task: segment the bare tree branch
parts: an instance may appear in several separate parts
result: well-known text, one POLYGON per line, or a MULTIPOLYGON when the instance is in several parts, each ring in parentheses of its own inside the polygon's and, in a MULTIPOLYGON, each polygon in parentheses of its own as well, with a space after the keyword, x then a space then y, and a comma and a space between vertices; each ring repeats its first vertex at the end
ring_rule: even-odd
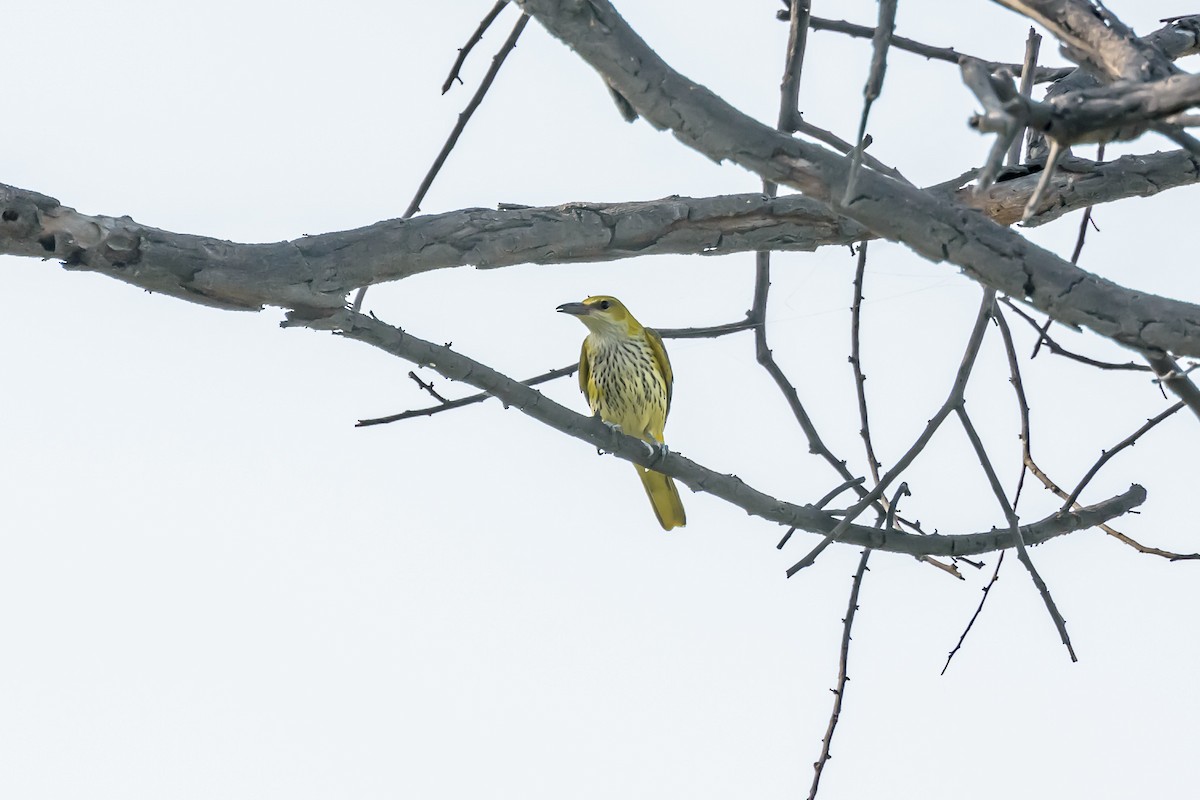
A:
MULTIPOLYGON (((1020 77, 1019 95, 1027 99, 1031 96, 1034 83, 1033 77, 1036 70, 1042 37, 1031 27, 1027 36, 1026 51, 1020 77)), ((1006 160, 1007 164, 1011 166, 1021 163, 1022 147, 1025 138, 1023 129, 1022 134, 1018 135, 1010 147, 1006 160)))
MULTIPOLYGON (((441 402, 437 405, 406 411, 382 417, 359 420, 355 427, 365 427, 396 422, 418 417, 430 416, 481 402, 492 396, 485 391, 453 400, 447 400, 435 395, 441 402)), ((656 329, 661 337, 671 339, 714 338, 754 328, 754 323, 748 320, 740 322, 706 327, 675 329, 656 329)), ((527 386, 533 386, 577 373, 579 366, 577 361, 568 365, 551 370, 521 382, 527 386)), ((410 371, 409 375, 425 389, 425 384, 410 371)))
POLYGON ((853 195, 859 169, 862 163, 862 151, 867 146, 866 131, 871 107, 881 93, 887 65, 887 56, 895 26, 897 0, 879 0, 878 21, 872 41, 872 56, 867 80, 863 91, 864 99, 856 143, 851 155, 851 160, 841 203, 848 204, 853 195))
POLYGON ((1175 404, 1149 420, 1132 434, 1112 448, 1104 451, 1098 459, 1064 500, 1063 509, 1070 509, 1084 488, 1105 464, 1120 451, 1135 444, 1144 434, 1185 406, 1182 401, 1175 404))
MULTIPOLYGON (((1032 457, 1030 429, 1030 410, 1026 397, 1012 334, 1004 315, 997 309, 995 318, 1001 333, 1010 369, 1011 380, 1017 400, 1021 423, 1022 456, 1023 460, 1021 478, 1013 505, 1017 505, 1026 470, 1031 473, 1049 490, 1059 497, 1067 499, 1067 492, 1057 485, 1037 464, 1032 457)), ((1099 528, 1109 535, 1143 553, 1167 558, 1172 561, 1200 559, 1200 554, 1180 554, 1144 545, 1106 524, 1100 524, 1099 528)), ((1036 323, 1005 298, 1004 303, 1024 317, 1036 328, 1036 323)))
MULTIPOLYGON (((936 47, 894 34, 891 38, 892 46, 927 58, 957 64, 964 55, 953 47, 936 47)), ((859 38, 874 38, 875 28, 855 24, 844 21, 815 17, 810 19, 810 28, 815 31, 827 31, 836 32, 859 38)), ((1056 68, 1038 67, 1034 73, 1034 83, 1041 83, 1058 80, 1074 72, 1074 68, 1056 68)), ((1022 64, 995 62, 979 59, 986 62, 991 70, 1006 69, 1019 77, 1023 77, 1022 64)))
POLYGON ((1078 660, 1066 628, 1066 624, 1050 594, 1047 586, 1031 560, 1022 534, 1017 515, 1009 502, 984 446, 967 413, 965 407, 960 404, 955 410, 983 468, 996 498, 1008 520, 1018 558, 1025 567, 1039 592, 1073 663, 1078 660))
POLYGON ((818 556, 833 542, 839 539, 842 534, 867 507, 878 499, 892 482, 906 469, 925 448, 948 415, 962 404, 966 386, 981 344, 993 304, 991 292, 985 290, 985 296, 969 338, 959 367, 947 398, 927 423, 925 427, 913 444, 889 470, 881 477, 872 490, 861 498, 857 504, 850 508, 840 523, 816 546, 803 558, 791 567, 787 573, 788 577, 813 564, 818 556))
POLYGON ((973 614, 969 620, 954 648, 950 651, 940 674, 945 674, 953 658, 961 649, 967 637, 981 613, 985 605, 991 591, 998 579, 1000 569, 1006 552, 1002 551, 999 556, 991 578, 982 590, 983 594, 973 614))
MULTIPOLYGON (((787 503, 753 489, 734 475, 712 471, 674 452, 648 448, 645 442, 614 430, 593 417, 582 415, 556 403, 535 390, 447 347, 428 342, 369 316, 343 309, 317 316, 293 310, 283 326, 332 331, 349 339, 364 342, 418 365, 430 367, 449 379, 460 381, 495 396, 505 404, 542 423, 621 458, 671 476, 697 491, 704 491, 772 522, 822 534, 841 528, 840 539, 848 544, 916 556, 968 556, 1012 547, 1011 535, 1006 529, 959 535, 932 534, 920 535, 844 523, 812 506, 787 503)), ((1099 524, 1128 512, 1145 501, 1146 491, 1135 484, 1124 493, 1104 502, 1069 513, 1059 513, 1020 528, 1024 540, 1031 545, 1099 524)))
POLYGON ((1054 354, 1103 370, 1126 371, 1152 371, 1151 367, 1131 361, 1123 363, 1108 362, 1075 353, 1064 348, 1048 335, 1047 331, 1040 326, 1035 319, 1025 312, 1008 298, 1000 298, 1002 302, 1038 331, 1040 341, 1054 354))
MULTIPOLYGON (((915 252, 934 261, 950 261, 973 278, 993 288, 1020 297, 1060 321, 1085 327, 1128 346, 1200 357, 1200 306, 1124 288, 1088 273, 992 221, 866 169, 859 176, 855 200, 836 209, 883 237, 904 243, 915 252), (907 214, 895 214, 903 206, 907 214)), ((682 142, 715 160, 730 160, 758 173, 765 179, 793 187, 822 202, 834 204, 846 185, 847 166, 841 156, 768 128, 740 112, 708 90, 676 73, 631 29, 606 0, 590 0, 586 5, 562 0, 520 0, 522 7, 620 90, 650 123, 672 130, 682 142)))
MULTIPOLYGON (((514 48, 529 20, 527 15, 521 14, 509 35, 495 55, 489 68, 476 91, 464 109, 416 191, 401 219, 409 219, 417 213, 425 196, 473 115, 490 89, 508 55, 514 48)), ((364 285, 357 291, 351 307, 356 311, 360 310, 368 287, 364 285)), ((502 9, 503 3, 499 3, 480 25, 479 34, 490 24, 491 20, 502 9)), ((456 76, 459 64, 456 64, 452 76, 456 76)), ((460 58, 465 58, 466 52, 460 50, 460 58)), ((450 82, 449 78, 443 88, 443 94, 450 82)), ((469 42, 465 50, 469 50, 474 42, 469 42)))
POLYGON ((1176 71, 1170 59, 1156 47, 1136 38, 1131 30, 1101 5, 1083 0, 994 0, 999 4, 1033 19, 1047 28, 1062 42, 1064 54, 1074 61, 1091 65, 1113 80, 1146 81, 1166 77, 1176 71))
POLYGON ((442 94, 447 93, 456 81, 461 85, 462 81, 459 75, 462 67, 466 59, 473 48, 479 42, 490 25, 503 10, 507 4, 507 0, 497 0, 494 6, 482 20, 464 46, 460 49, 453 65, 441 89, 442 94))
POLYGON ((848 658, 852 627, 858 607, 858 599, 870 556, 871 549, 863 549, 856 572, 853 578, 846 614, 843 620, 843 631, 840 650, 838 674, 835 688, 831 690, 834 696, 833 707, 818 759, 814 764, 814 774, 808 796, 809 800, 815 800, 824 768, 829 759, 832 740, 839 720, 848 680, 848 658))
MULTIPOLYGON (((490 268, 529 263, 571 263, 605 261, 652 254, 723 254, 761 250, 813 250, 822 246, 842 246, 874 237, 863 226, 834 214, 820 202, 794 195, 771 199, 759 193, 698 199, 674 197, 656 201, 617 203, 576 203, 550 208, 471 209, 383 222, 350 231, 326 233, 278 243, 243 244, 158 229, 121 217, 83 214, 39 193, 0 184, 0 253, 62 260, 67 268, 97 272, 154 292, 220 308, 258 310, 263 306, 336 308, 355 287, 401 279, 430 270, 468 265, 490 268)), ((1057 174, 1032 225, 1041 225, 1076 209, 1200 182, 1200 162, 1183 151, 1123 157, 1070 175, 1057 174)), ((966 188, 956 197, 1006 225, 1019 219, 1041 173, 1000 181, 980 196, 966 188)))
POLYGON ((860 341, 861 311, 868 242, 860 244, 853 286, 853 298, 851 310, 851 352, 849 360, 853 369, 860 422, 860 435, 863 440, 869 470, 876 485, 880 482, 879 463, 875 453, 870 432, 868 408, 865 392, 865 383, 866 377, 862 370, 860 341))
POLYGON ((1194 412, 1195 416, 1200 417, 1200 391, 1173 359, 1160 353, 1146 352, 1144 356, 1158 377, 1159 381, 1163 384, 1194 412))

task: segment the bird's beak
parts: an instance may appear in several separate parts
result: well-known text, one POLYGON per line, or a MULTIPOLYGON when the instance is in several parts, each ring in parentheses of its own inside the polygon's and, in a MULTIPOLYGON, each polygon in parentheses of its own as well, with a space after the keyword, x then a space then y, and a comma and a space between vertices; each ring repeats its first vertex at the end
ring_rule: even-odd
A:
POLYGON ((557 307, 557 311, 578 316, 585 316, 591 314, 592 307, 580 302, 564 303, 557 307))

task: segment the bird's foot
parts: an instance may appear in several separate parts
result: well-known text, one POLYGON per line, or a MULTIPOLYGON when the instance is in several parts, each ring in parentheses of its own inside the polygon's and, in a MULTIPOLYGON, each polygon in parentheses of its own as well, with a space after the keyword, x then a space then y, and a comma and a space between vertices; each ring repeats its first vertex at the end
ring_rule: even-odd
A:
MULTIPOLYGON (((601 421, 607 428, 616 433, 624 433, 624 432, 619 424, 613 423, 600 419, 598 412, 595 417, 601 421)), ((597 448, 597 454, 601 455, 605 454, 603 448, 597 448)))
POLYGON ((664 443, 647 442, 645 443, 650 451, 651 460, 646 468, 652 468, 661 462, 669 452, 668 446, 664 443))

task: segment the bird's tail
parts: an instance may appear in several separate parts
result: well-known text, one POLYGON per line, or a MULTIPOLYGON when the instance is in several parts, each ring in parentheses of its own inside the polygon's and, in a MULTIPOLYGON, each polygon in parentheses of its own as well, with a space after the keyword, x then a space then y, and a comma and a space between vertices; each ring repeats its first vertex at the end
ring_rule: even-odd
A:
POLYGON ((665 531, 686 525, 686 519, 680 496, 675 483, 672 478, 661 473, 635 465, 659 522, 665 531))

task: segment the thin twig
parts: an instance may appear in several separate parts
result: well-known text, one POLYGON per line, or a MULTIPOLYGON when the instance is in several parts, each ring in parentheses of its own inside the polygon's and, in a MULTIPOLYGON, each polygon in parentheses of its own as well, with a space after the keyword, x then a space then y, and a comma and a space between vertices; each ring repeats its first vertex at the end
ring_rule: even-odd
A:
POLYGON ((950 652, 940 674, 945 674, 951 661, 957 652, 961 649, 964 642, 983 609, 991 590, 997 581, 1004 557, 1005 551, 1002 551, 997 561, 993 574, 987 584, 982 589, 983 594, 977 607, 955 646, 950 652))
POLYGON ((1060 140, 1052 138, 1049 141, 1049 152, 1039 181, 1033 193, 1026 204, 1022 217, 1022 222, 1027 222, 1036 214, 1048 191, 1055 170, 1061 157, 1068 149, 1060 140))
POLYGON ((1009 523, 1018 558, 1025 567, 1038 590, 1073 663, 1078 660, 1066 628, 1065 622, 1048 590, 1047 586, 1034 565, 1030 557, 1020 529, 1018 518, 1006 495, 984 447, 964 407, 961 405, 956 408, 956 412, 997 499, 1009 523))
POLYGON ((1120 363, 1102 361, 1078 354, 1065 349, 1052 338, 1041 330, 1041 325, 1031 316, 1024 311, 1009 298, 1005 297, 999 300, 1012 310, 1029 324, 1044 337, 1044 343, 1051 353, 1091 366, 1104 370, 1125 371, 1154 371, 1149 366, 1132 362, 1120 363))
POLYGON ((792 0, 790 7, 790 24, 785 66, 780 88, 781 99, 777 126, 780 131, 794 132, 801 117, 798 107, 799 84, 806 47, 807 35, 810 12, 810 0, 792 0))
MULTIPOLYGON (((355 427, 364 427, 391 423, 419 417, 430 416, 481 402, 492 396, 485 391, 462 398, 453 400, 443 400, 440 405, 410 410, 378 418, 363 419, 357 422, 355 427)), ((755 324, 749 320, 706 327, 671 329, 656 329, 663 338, 714 338, 753 328, 755 324)), ((528 386, 533 386, 573 374, 578 370, 578 362, 554 369, 521 382, 528 386)))
POLYGON ((865 477, 861 476, 844 482, 830 491, 814 505, 818 508, 823 508, 844 491, 853 487, 859 486, 865 482, 865 477))
MULTIPOLYGON (((1013 504, 1015 508, 1019 499, 1026 472, 1033 474, 1046 488, 1059 497, 1065 499, 1068 493, 1057 485, 1035 462, 1031 453, 1029 417, 1030 413, 1024 390, 1013 338, 1004 315, 997 310, 995 317, 1000 329, 1010 369, 1011 379, 1017 398, 1021 417, 1022 465, 1021 477, 1013 504)), ((1141 553, 1155 555, 1174 561, 1189 560, 1200 560, 1200 553, 1184 554, 1167 551, 1145 545, 1106 524, 1097 526, 1108 535, 1121 541, 1141 553)), ((1081 508, 1077 500, 1073 505, 1073 509, 1081 508)))
POLYGON ((863 90, 864 100, 855 147, 851 155, 851 160, 841 204, 849 205, 853 197, 859 169, 861 165, 869 114, 874 101, 880 96, 887 67, 887 56, 895 26, 895 18, 898 0, 879 0, 878 22, 872 41, 872 56, 868 78, 863 90))
MULTIPOLYGON (((1070 261, 1072 265, 1077 265, 1085 242, 1089 226, 1094 226, 1092 219, 1093 206, 1089 205, 1084 210, 1070 261)), ((1039 330, 1039 334, 1030 357, 1032 359, 1036 357, 1047 338, 1046 334, 1052 324, 1053 320, 1049 315, 1039 330)), ((1102 162, 1104 158, 1105 142, 1098 145, 1097 162, 1102 162)))
POLYGON ((1180 401, 1149 420, 1129 436, 1110 449, 1103 451, 1101 455, 1066 498, 1062 507, 1063 512, 1069 510, 1074 504, 1081 492, 1102 467, 1114 456, 1122 450, 1135 444, 1140 437, 1166 419, 1174 414, 1185 406, 1184 402, 1180 401))
POLYGON ((868 246, 868 242, 864 242, 859 245, 858 257, 853 285, 854 290, 851 311, 851 354, 849 359, 853 369, 861 425, 860 434, 864 443, 869 470, 875 483, 880 483, 879 463, 874 450, 870 431, 867 402, 865 394, 865 377, 861 365, 860 336, 861 310, 863 298, 863 286, 868 246))
POLYGON ((848 680, 848 659, 852 625, 858 608, 858 598, 870 555, 872 551, 864 548, 853 580, 846 615, 843 620, 843 632, 840 651, 838 675, 836 688, 832 689, 834 696, 833 707, 818 759, 814 764, 814 774, 808 800, 815 800, 824 766, 830 759, 830 750, 833 736, 838 723, 848 680))
MULTIPOLYGON (((856 150, 854 146, 842 139, 832 132, 812 124, 800 117, 793 124, 793 130, 829 145, 840 153, 849 154, 856 150)), ((866 152, 866 145, 870 143, 870 137, 866 136, 862 147, 857 148, 861 153, 862 162, 873 169, 879 172, 909 185, 913 185, 899 170, 880 161, 866 152)))
MULTIPOLYGON (((493 57, 492 63, 472 98, 462 112, 439 153, 423 179, 401 219, 409 219, 420 210, 420 205, 429 189, 474 113, 491 87, 500 69, 510 52, 514 49, 521 34, 530 18, 523 13, 517 21, 508 37, 493 57)), ((360 311, 368 287, 363 286, 358 290, 350 308, 356 313, 360 311)))
MULTIPOLYGON (((1092 217, 1094 206, 1090 205, 1085 208, 1070 261, 1073 264, 1077 264, 1081 254, 1086 238, 1086 234, 1089 226, 1095 227, 1092 217)), ((1101 143, 1098 147, 1096 160, 1098 163, 1104 160, 1106 143, 1101 143)))
MULTIPOLYGON (((755 353, 757 362, 766 370, 783 394, 797 422, 808 440, 810 453, 820 455, 838 474, 844 482, 841 486, 854 488, 861 496, 865 491, 843 461, 837 458, 824 443, 799 397, 797 390, 775 360, 767 339, 766 315, 770 286, 770 251, 758 251, 756 255, 756 274, 752 307, 748 316, 755 325, 755 353)), ((805 39, 797 37, 794 42, 789 38, 789 48, 785 64, 785 75, 781 82, 781 111, 780 128, 789 121, 782 118, 782 111, 785 107, 799 105, 791 94, 799 91, 799 71, 802 67, 805 39), (787 76, 793 71, 797 71, 794 79, 787 76)), ((773 197, 778 189, 774 183, 763 181, 763 193, 773 197)), ((801 0, 791 0, 789 7, 799 13, 801 0)), ((787 540, 786 535, 780 545, 787 540)))
POLYGON ((1000 331, 1010 367, 1010 382, 1013 386, 1018 404, 1020 427, 1019 439, 1022 444, 1023 457, 1021 469, 1012 503, 1014 510, 1018 506, 1027 473, 1032 462, 1030 435, 1030 412, 1011 331, 1006 318, 997 305, 993 312, 993 317, 1000 331))
POLYGON ((984 292, 984 298, 966 346, 965 351, 950 392, 945 402, 928 422, 925 428, 910 448, 881 478, 877 485, 854 506, 848 510, 846 517, 810 552, 787 571, 788 578, 815 562, 816 558, 870 505, 878 499, 896 477, 903 472, 924 449, 948 415, 962 404, 966 385, 980 347, 993 306, 994 291, 989 289, 984 292))
MULTIPOLYGON (((485 391, 457 399, 444 401, 439 405, 405 411, 383 417, 363 419, 355 423, 355 427, 366 427, 391 423, 424 416, 430 416, 481 402, 493 396, 485 391)), ((579 369, 576 363, 564 367, 553 369, 532 378, 522 381, 524 385, 533 386, 573 374, 579 369)))
MULTIPOLYGON (((893 35, 891 39, 893 47, 919 55, 929 59, 939 60, 957 65, 964 54, 951 47, 937 47, 925 44, 909 38, 893 35)), ((810 18, 810 28, 815 31, 827 31, 840 33, 857 38, 874 38, 875 28, 855 24, 844 21, 815 17, 810 18)), ((1076 67, 1054 68, 1040 67, 1034 73, 1036 83, 1058 80, 1075 71, 1076 67)), ((1020 76, 1022 71, 1022 64, 995 62, 984 59, 976 59, 985 63, 991 71, 1006 69, 1015 75, 1020 76)))
MULTIPOLYGON (((1026 51, 1021 73, 1021 81, 1019 91, 1020 95, 1027 98, 1031 97, 1033 82, 1042 38, 1032 26, 1028 34, 1026 45, 1026 51)), ((1023 143, 1024 144, 1026 136, 1023 129, 1014 140, 1010 147, 1007 158, 1008 165, 1012 166, 1020 163, 1023 143)))
POLYGON ((888 511, 885 526, 887 530, 894 530, 895 514, 898 503, 901 496, 911 496, 911 492, 908 486, 907 482, 901 482, 894 493, 888 505, 888 511))
POLYGON ((503 10, 507 4, 508 0, 497 0, 494 6, 482 20, 470 38, 463 47, 459 49, 457 57, 441 89, 441 93, 444 94, 449 91, 455 81, 461 84, 460 71, 467 57, 475 45, 479 42, 490 25, 503 10))
POLYGON ((432 382, 427 383, 422 380, 415 372, 410 370, 408 375, 420 388, 428 393, 443 405, 447 404, 449 401, 434 389, 432 382))

